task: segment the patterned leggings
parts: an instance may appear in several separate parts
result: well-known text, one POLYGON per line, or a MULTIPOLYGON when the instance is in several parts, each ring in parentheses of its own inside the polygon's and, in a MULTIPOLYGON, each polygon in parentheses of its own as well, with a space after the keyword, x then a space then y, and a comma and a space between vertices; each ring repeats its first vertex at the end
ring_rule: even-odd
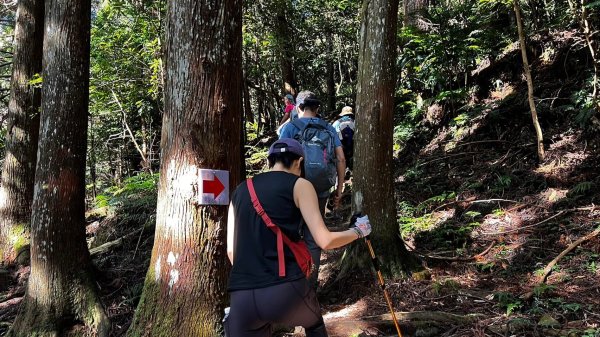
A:
POLYGON ((229 314, 224 323, 226 337, 270 337, 272 333, 272 323, 278 323, 290 326, 301 326, 305 328, 307 337, 328 337, 320 311, 320 307, 314 291, 308 284, 305 278, 298 280, 276 285, 264 288, 234 291, 230 293, 231 301, 231 306, 229 314))

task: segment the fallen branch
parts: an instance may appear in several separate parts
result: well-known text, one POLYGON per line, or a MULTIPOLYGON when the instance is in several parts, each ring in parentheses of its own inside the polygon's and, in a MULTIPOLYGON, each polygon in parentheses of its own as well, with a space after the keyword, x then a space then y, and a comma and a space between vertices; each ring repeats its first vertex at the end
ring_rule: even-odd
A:
POLYGON ((417 167, 419 167, 438 161, 459 156, 467 155, 480 154, 480 152, 462 152, 464 153, 459 153, 447 155, 437 158, 418 164, 417 167))
POLYGON ((423 257, 436 260, 451 261, 469 261, 476 260, 476 259, 485 255, 492 249, 496 242, 495 240, 491 242, 491 243, 484 251, 478 254, 468 257, 452 257, 436 255, 427 255, 421 254, 417 251, 415 251, 415 252, 423 257))
POLYGON ((561 215, 565 214, 565 213, 570 210, 564 210, 546 219, 531 225, 524 226, 510 230, 499 232, 487 232, 479 233, 482 235, 501 235, 520 231, 529 228, 537 226, 547 222, 561 215))
POLYGON ((487 143, 511 143, 513 142, 502 140, 482 140, 480 141, 475 141, 458 144, 457 143, 456 147, 460 147, 469 145, 487 143))
POLYGON ((97 247, 93 248, 89 250, 91 257, 94 257, 101 254, 108 252, 114 248, 118 247, 122 245, 125 239, 137 233, 138 232, 143 230, 145 228, 140 228, 136 230, 121 237, 117 239, 103 244, 97 247))
MULTIPOLYGON (((412 312, 395 312, 397 319, 401 321, 433 321, 450 324, 467 324, 479 321, 479 320, 486 315, 480 314, 473 314, 461 315, 437 311, 416 311, 412 312)), ((370 320, 391 321, 392 319, 391 314, 381 314, 383 315, 361 317, 365 320, 370 320)))
POLYGON ((518 201, 506 199, 482 199, 478 200, 470 200, 472 201, 466 200, 458 200, 443 204, 435 208, 434 211, 447 206, 459 203, 471 203, 469 204, 481 203, 503 202, 518 203, 518 201))
MULTIPOLYGON (((553 267, 557 264, 558 261, 578 246, 582 243, 591 239, 599 235, 600 233, 600 226, 592 232, 583 237, 579 238, 579 239, 572 243, 547 265, 544 269, 538 280, 534 286, 538 286, 545 282, 548 276, 551 272, 553 267)), ((529 292, 522 298, 529 300, 533 296, 533 292, 529 292)))

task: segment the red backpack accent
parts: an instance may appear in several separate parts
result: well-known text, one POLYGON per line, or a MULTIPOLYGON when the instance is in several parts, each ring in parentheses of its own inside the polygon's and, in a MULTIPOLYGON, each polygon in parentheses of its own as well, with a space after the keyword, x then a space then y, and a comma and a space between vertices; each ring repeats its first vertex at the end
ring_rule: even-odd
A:
POLYGON ((308 278, 311 272, 313 263, 312 258, 304 241, 301 240, 297 242, 290 240, 281 230, 277 225, 273 223, 269 216, 267 215, 259 201, 251 178, 248 178, 246 181, 253 205, 257 213, 263 220, 268 228, 272 230, 277 235, 277 245, 279 269, 279 277, 286 277, 285 264, 285 259, 283 246, 283 242, 289 247, 302 271, 306 276, 308 278))

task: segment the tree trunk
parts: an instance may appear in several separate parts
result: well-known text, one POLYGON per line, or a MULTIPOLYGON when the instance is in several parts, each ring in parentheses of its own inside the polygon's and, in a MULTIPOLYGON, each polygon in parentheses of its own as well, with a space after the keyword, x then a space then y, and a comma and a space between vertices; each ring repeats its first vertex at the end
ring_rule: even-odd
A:
POLYGON ((245 117, 245 121, 252 123, 254 123, 254 115, 252 111, 250 92, 250 91, 247 85, 244 83, 246 83, 244 80, 243 89, 243 105, 245 117))
POLYGON ((275 4, 275 31, 274 31, 277 43, 281 67, 281 73, 283 81, 283 90, 284 94, 290 93, 295 96, 297 93, 297 83, 295 73, 293 67, 294 45, 287 13, 292 10, 292 4, 290 0, 277 0, 275 4))
MULTIPOLYGON (((396 275, 401 273, 412 259, 399 235, 394 194, 393 161, 392 151, 393 145, 393 119, 395 82, 396 36, 398 0, 364 0, 362 10, 362 19, 360 32, 358 84, 356 116, 355 165, 353 191, 353 210, 368 215, 373 227, 371 238, 374 249, 382 263, 381 271, 389 275, 396 275)), ((364 247, 360 246, 356 257, 348 259, 349 265, 365 263, 369 257, 364 247)))
POLYGON ((166 63, 165 109, 161 141, 161 160, 155 241, 141 299, 127 336, 218 336, 226 300, 226 284, 229 268, 225 246, 227 206, 203 206, 197 204, 200 175, 199 169, 213 169, 230 170, 229 186, 233 188, 240 182, 241 163, 240 152, 242 71, 241 66, 241 0, 182 0, 169 2, 166 36, 166 63))
POLYGON ((18 4, 16 18, 13 64, 10 97, 7 116, 6 154, 2 171, 0 190, 0 257, 5 264, 12 264, 19 253, 28 247, 29 241, 31 210, 36 161, 36 154, 39 130, 40 89, 29 83, 33 78, 35 74, 40 74, 42 69, 42 51, 43 35, 44 1, 40 0, 20 0, 18 4))
POLYGON ((91 262, 85 238, 85 174, 87 123, 89 87, 90 0, 55 0, 46 2, 46 19, 44 28, 42 110, 40 118, 40 137, 34 189, 31 225, 31 272, 28 283, 27 293, 10 335, 15 336, 64 336, 72 326, 84 323, 99 336, 108 336, 110 325, 100 302, 94 282, 90 276, 91 262))
POLYGON ((588 47, 593 64, 594 73, 592 83, 592 104, 598 113, 600 110, 600 104, 598 101, 598 81, 599 63, 596 57, 596 50, 593 36, 594 34, 588 19, 588 5, 587 0, 581 0, 581 13, 580 26, 585 37, 586 43, 588 47))
POLYGON ((428 5, 428 0, 403 0, 403 27, 410 27, 420 29, 425 28, 419 26, 419 19, 428 5))
POLYGON ((514 8, 516 16, 521 53, 523 62, 523 66, 526 78, 528 89, 528 99, 537 140, 537 151, 539 160, 543 161, 545 157, 542 129, 539 123, 534 99, 533 90, 534 90, 532 77, 528 60, 525 41, 525 35, 521 15, 521 10, 519 4, 519 0, 513 0, 514 8))
POLYGON ((333 55, 333 38, 331 33, 327 33, 327 51, 328 51, 326 59, 327 79, 327 110, 331 112, 336 109, 336 100, 335 75, 335 69, 333 55))

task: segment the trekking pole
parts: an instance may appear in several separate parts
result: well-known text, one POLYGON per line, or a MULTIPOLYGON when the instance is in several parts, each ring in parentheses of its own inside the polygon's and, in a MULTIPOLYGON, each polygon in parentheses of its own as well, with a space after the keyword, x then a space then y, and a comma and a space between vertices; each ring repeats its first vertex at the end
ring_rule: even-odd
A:
MULTIPOLYGON (((379 266, 379 262, 372 247, 371 242, 369 236, 365 236, 364 239, 369 251, 371 257, 371 261, 376 272, 379 284, 382 289, 393 321, 399 337, 403 337, 402 336, 401 330, 395 314, 391 300, 386 288, 385 282, 381 271, 379 266)), ((352 218, 351 223, 352 225, 361 214, 356 214, 352 218)))

